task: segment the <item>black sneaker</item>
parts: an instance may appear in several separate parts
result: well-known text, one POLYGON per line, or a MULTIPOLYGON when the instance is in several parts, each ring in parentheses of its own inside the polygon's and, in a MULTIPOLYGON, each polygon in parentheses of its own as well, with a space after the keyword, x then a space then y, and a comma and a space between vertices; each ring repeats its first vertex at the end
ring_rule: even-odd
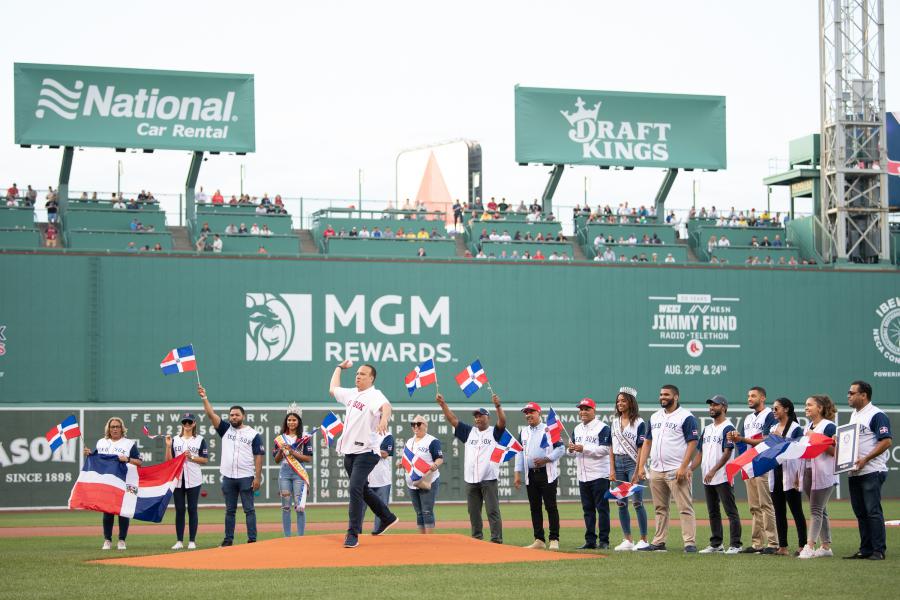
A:
POLYGON ((601 542, 597 544, 596 548, 599 550, 607 550, 609 549, 609 545, 610 544, 601 542))
POLYGON ((599 547, 595 544, 585 543, 575 549, 579 549, 578 550, 596 549, 599 547))
POLYGON ((776 554, 776 549, 771 547, 767 547, 760 550, 758 554, 765 555, 772 555, 776 554))
POLYGON ((248 539, 247 544, 256 543, 257 540, 255 539, 248 539))
POLYGON ((885 557, 883 553, 875 551, 866 559, 871 560, 885 560, 885 557))
POLYGON ((666 544, 664 543, 657 545, 651 543, 647 546, 639 549, 636 551, 653 552, 667 552, 666 544))
POLYGON ((862 554, 861 552, 857 552, 852 555, 843 557, 845 559, 867 559, 872 555, 868 554, 862 554))
POLYGON ((343 543, 344 548, 355 548, 359 546, 358 536, 354 534, 347 534, 345 538, 344 545, 343 543))
POLYGON ((757 548, 751 546, 743 549, 741 551, 742 554, 755 554, 762 553, 763 549, 757 548))
POLYGON ((394 514, 394 518, 388 523, 381 522, 379 529, 372 531, 371 535, 376 536, 382 535, 388 531, 392 527, 399 522, 399 518, 394 514))
POLYGON ((228 547, 233 545, 233 541, 231 540, 226 540, 223 540, 219 547, 228 547))
POLYGON ((697 553, 698 551, 697 546, 695 545, 688 545, 684 547, 684 552, 687 553, 697 553))

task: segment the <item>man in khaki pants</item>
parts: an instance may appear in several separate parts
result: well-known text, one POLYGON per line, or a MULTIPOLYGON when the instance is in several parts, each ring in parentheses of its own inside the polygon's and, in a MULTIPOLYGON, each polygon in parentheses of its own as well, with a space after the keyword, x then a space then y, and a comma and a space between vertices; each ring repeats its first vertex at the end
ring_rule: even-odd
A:
MULTIPOLYGON (((747 497, 752 517, 751 545, 741 551, 743 553, 774 554, 778 546, 773 505, 768 486, 768 474, 746 480, 747 497)), ((748 406, 752 412, 743 419, 740 435, 737 431, 730 432, 731 441, 738 444, 738 450, 742 448, 741 444, 755 446, 762 442, 776 422, 772 409, 766 407, 766 391, 763 387, 755 386, 748 391, 748 406)))
POLYGON ((666 551, 670 504, 673 496, 679 510, 685 553, 697 553, 695 540, 696 524, 692 500, 690 463, 698 442, 698 426, 696 418, 687 410, 679 406, 679 389, 673 385, 666 385, 661 388, 659 396, 660 409, 651 416, 649 431, 642 447, 636 472, 633 481, 637 482, 644 478, 646 463, 649 455, 649 482, 655 508, 656 530, 652 543, 639 550, 646 551, 666 551))

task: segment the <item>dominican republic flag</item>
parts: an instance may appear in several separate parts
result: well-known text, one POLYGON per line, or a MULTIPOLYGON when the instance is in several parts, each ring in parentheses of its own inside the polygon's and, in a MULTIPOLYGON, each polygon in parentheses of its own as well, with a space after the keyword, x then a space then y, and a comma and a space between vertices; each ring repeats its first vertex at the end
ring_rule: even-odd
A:
POLYGON ((481 365, 480 360, 477 359, 466 367, 463 371, 456 375, 455 379, 459 386, 468 398, 478 391, 482 386, 489 381, 481 365))
POLYGON ((186 454, 154 466, 140 467, 120 462, 117 455, 93 454, 86 458, 81 472, 71 492, 68 504, 70 509, 82 509, 114 514, 144 521, 161 522, 174 490, 180 481, 186 454))
POLYGON ((162 372, 166 375, 197 370, 196 360, 192 346, 191 344, 180 348, 174 349, 167 354, 160 365, 162 372))
POLYGON ((436 373, 433 359, 428 359, 405 376, 405 381, 410 397, 418 389, 436 382, 436 373))
POLYGON ((504 430, 499 441, 497 442, 491 454, 490 461, 496 463, 506 462, 514 458, 518 452, 523 451, 523 447, 512 435, 508 430, 504 430))
POLYGON ((623 482, 617 486, 608 490, 604 495, 604 499, 608 500, 612 499, 619 500, 627 498, 638 492, 642 491, 647 486, 645 486, 623 482))
POLYGON ((80 436, 81 432, 75 416, 71 415, 64 420, 59 424, 50 429, 45 435, 50 447, 51 451, 54 451, 61 446, 66 441, 80 436))
POLYGON ((330 411, 323 421, 320 427, 323 437, 323 444, 332 445, 336 436, 340 434, 343 430, 343 424, 340 419, 335 413, 330 411))
POLYGON ((810 459, 817 457, 833 444, 833 440, 829 437, 815 432, 811 432, 797 440, 786 440, 777 436, 769 436, 762 442, 754 447, 750 447, 737 458, 726 464, 726 472, 729 482, 733 483, 734 476, 740 471, 744 480, 765 474, 782 464, 787 460, 810 459))
POLYGON ((562 424, 552 407, 551 407, 548 414, 546 426, 547 426, 547 433, 550 439, 550 443, 554 444, 560 441, 561 435, 563 428, 562 424))
POLYGON ((420 457, 416 457, 414 453, 410 449, 405 447, 403 452, 402 461, 402 465, 411 481, 415 482, 423 478, 430 471, 430 466, 425 460, 420 457))

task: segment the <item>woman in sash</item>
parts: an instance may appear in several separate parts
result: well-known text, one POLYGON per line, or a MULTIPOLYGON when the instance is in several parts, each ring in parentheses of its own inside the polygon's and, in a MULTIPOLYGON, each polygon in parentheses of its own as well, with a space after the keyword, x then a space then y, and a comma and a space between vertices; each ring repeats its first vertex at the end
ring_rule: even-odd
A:
POLYGON ((443 463, 443 458, 440 440, 427 433, 428 424, 423 415, 416 415, 411 422, 413 436, 408 439, 405 445, 403 460, 404 469, 407 469, 406 481, 410 496, 416 515, 418 530, 423 534, 432 533, 435 523, 434 507, 440 483, 438 469, 443 463))
MULTIPOLYGON (((614 481, 640 483, 633 480, 640 450, 646 436, 646 424, 640 416, 636 397, 637 393, 634 388, 621 387, 615 401, 615 413, 610 423, 612 435, 611 470, 614 474, 614 481)), ((647 541, 648 518, 646 510, 643 505, 642 491, 637 491, 630 498, 635 509, 640 535, 640 541, 634 543, 631 531, 631 522, 627 499, 617 500, 620 522, 625 539, 613 549, 619 551, 639 550, 649 545, 647 541)))
POLYGON ((195 540, 198 528, 198 507, 202 481, 201 465, 208 463, 208 448, 205 439, 197 435, 196 418, 192 413, 185 413, 181 419, 181 429, 177 437, 165 436, 165 459, 170 460, 182 454, 187 454, 180 482, 173 492, 173 501, 176 514, 175 523, 177 542, 172 546, 172 550, 184 549, 183 539, 184 535, 186 504, 189 527, 189 536, 188 549, 196 549, 195 540))
POLYGON ((275 446, 273 453, 276 463, 280 463, 278 482, 281 501, 283 533, 285 537, 291 537, 291 512, 292 506, 296 514, 297 536, 304 536, 306 519, 305 514, 306 500, 309 488, 309 480, 305 464, 312 462, 312 449, 311 436, 303 436, 302 411, 296 404, 291 404, 288 408, 283 422, 280 435, 275 438, 275 446))

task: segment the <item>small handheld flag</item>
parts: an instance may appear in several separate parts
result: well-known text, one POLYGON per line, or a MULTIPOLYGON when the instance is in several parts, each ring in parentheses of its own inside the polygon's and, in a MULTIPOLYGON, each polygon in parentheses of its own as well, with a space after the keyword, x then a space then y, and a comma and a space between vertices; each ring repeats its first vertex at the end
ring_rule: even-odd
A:
POLYGON ((549 411, 546 424, 551 444, 554 444, 560 441, 561 435, 563 428, 561 421, 558 418, 552 406, 549 411))
POLYGON ((70 415, 59 424, 50 429, 45 435, 50 446, 51 452, 56 450, 66 441, 81 436, 80 428, 74 415, 70 415))
POLYGON ((508 430, 504 431, 492 452, 490 459, 491 462, 498 463, 506 462, 514 458, 518 452, 524 451, 521 443, 516 440, 508 430))
POLYGON ((334 412, 330 411, 323 421, 320 427, 323 437, 323 444, 332 445, 336 436, 342 432, 343 428, 343 424, 338 416, 334 412))
POLYGON ((646 486, 624 482, 617 486, 608 490, 603 497, 607 500, 612 499, 620 500, 627 498, 638 492, 642 491, 646 486))
POLYGON ((483 369, 479 359, 476 359, 461 372, 455 376, 456 381, 468 399, 485 384, 488 383, 488 379, 483 369))
POLYGON ((418 389, 434 383, 436 383, 436 373, 433 359, 428 359, 415 368, 415 369, 406 375, 405 381, 410 397, 418 389))
POLYGON ((420 457, 416 457, 414 453, 410 449, 405 447, 403 452, 402 461, 402 465, 411 481, 415 482, 423 478, 430 471, 430 466, 425 460, 420 457))
POLYGON ((155 434, 157 435, 150 434, 150 430, 146 424, 145 423, 142 427, 142 431, 145 436, 152 440, 162 436, 162 434, 155 434))
POLYGON ((174 349, 169 352, 162 361, 160 366, 164 375, 166 375, 198 370, 195 356, 192 344, 186 346, 174 349))

